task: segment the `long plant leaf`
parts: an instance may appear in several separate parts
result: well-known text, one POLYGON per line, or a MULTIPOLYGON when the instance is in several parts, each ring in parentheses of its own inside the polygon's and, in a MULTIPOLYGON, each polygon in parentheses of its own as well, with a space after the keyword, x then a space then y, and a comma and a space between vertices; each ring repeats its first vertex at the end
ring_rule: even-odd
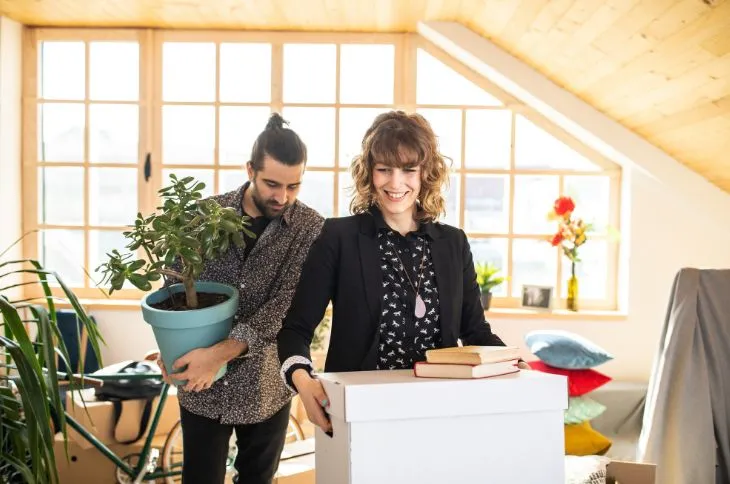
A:
MULTIPOLYGON (((80 318, 84 325, 88 336, 88 340, 92 347, 99 363, 100 367, 103 366, 101 352, 99 343, 105 343, 100 333, 97 326, 86 313, 81 304, 76 296, 57 274, 56 272, 51 272, 60 286, 79 319, 80 318)), ((39 275, 45 293, 48 298, 52 297, 51 291, 44 273, 39 275)), ((50 316, 55 319, 55 306, 50 299, 48 302, 50 316)), ((34 260, 28 261, 41 272, 45 272, 39 262, 34 260)))
POLYGON ((13 341, 0 336, 0 345, 6 346, 18 368, 19 377, 16 382, 22 400, 26 423, 28 430, 28 443, 31 459, 31 469, 39 482, 58 483, 58 478, 53 450, 54 437, 50 429, 50 415, 48 411, 48 395, 44 377, 42 372, 35 373, 33 362, 38 363, 33 355, 26 355, 20 346, 13 341))
MULTIPOLYGON (((59 384, 57 368, 56 364, 51 323, 47 310, 41 306, 33 306, 29 309, 38 320, 39 332, 39 339, 43 342, 43 346, 41 350, 45 361, 46 375, 49 381, 49 385, 50 389, 54 389, 59 388, 59 384)), ((66 437, 65 417, 63 404, 60 396, 60 392, 50 390, 49 394, 51 406, 60 423, 60 427, 65 439, 66 437)), ((61 339, 60 344, 63 344, 61 339)))
POLYGON ((0 455, 0 461, 7 461, 10 465, 13 468, 21 475, 26 483, 30 484, 34 484, 37 482, 34 477, 33 473, 27 464, 26 464, 19 459, 12 455, 2 452, 0 455))
POLYGON ((33 233, 37 233, 39 231, 37 230, 30 230, 13 242, 1 252, 0 253, 0 258, 1 258, 16 245, 23 239, 27 236, 33 233))

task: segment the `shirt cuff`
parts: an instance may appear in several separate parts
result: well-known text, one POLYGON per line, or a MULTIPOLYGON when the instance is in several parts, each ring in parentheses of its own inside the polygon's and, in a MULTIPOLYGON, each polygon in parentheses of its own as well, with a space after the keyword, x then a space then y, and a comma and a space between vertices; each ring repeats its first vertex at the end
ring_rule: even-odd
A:
POLYGON ((300 368, 307 370, 311 377, 313 373, 313 363, 304 356, 296 355, 285 360, 281 367, 280 374, 286 385, 292 392, 297 393, 296 389, 293 384, 292 377, 294 371, 300 368))
POLYGON ((255 331, 250 326, 240 323, 239 323, 234 326, 229 335, 231 339, 247 344, 247 352, 239 357, 245 357, 253 353, 258 346, 258 337, 255 331))

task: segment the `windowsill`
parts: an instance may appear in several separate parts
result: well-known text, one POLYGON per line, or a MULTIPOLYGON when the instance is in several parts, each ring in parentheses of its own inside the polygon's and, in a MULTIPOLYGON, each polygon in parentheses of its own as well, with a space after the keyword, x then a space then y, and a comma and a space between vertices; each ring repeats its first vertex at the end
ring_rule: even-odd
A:
MULTIPOLYGON (((541 319, 583 321, 624 321, 628 318, 626 313, 618 311, 594 310, 580 310, 575 312, 559 309, 548 311, 537 311, 520 308, 492 308, 484 313, 487 319, 532 319, 537 320, 541 319)), ((88 311, 103 310, 132 310, 139 311, 141 306, 138 299, 131 300, 127 299, 81 299, 81 303, 88 311)), ((66 309, 71 307, 68 303, 59 303, 57 307, 66 309)))
POLYGON ((485 312, 486 319, 533 319, 537 320, 544 319, 556 320, 589 321, 625 321, 628 316, 626 313, 618 311, 596 310, 580 310, 575 312, 562 309, 558 309, 547 311, 539 311, 520 308, 492 308, 485 312))
MULTIPOLYGON (((79 299, 79 301, 84 308, 89 312, 97 310, 141 310, 141 299, 79 299)), ((67 302, 56 302, 56 308, 68 309, 72 306, 67 302)))

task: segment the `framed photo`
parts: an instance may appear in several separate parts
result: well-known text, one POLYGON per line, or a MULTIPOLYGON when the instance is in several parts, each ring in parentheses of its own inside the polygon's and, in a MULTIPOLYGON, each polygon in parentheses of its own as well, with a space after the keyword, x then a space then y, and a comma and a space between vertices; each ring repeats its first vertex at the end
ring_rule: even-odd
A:
POLYGON ((550 311, 552 307, 554 287, 550 286, 530 285, 523 285, 522 289, 521 304, 522 308, 528 308, 541 311, 550 311))

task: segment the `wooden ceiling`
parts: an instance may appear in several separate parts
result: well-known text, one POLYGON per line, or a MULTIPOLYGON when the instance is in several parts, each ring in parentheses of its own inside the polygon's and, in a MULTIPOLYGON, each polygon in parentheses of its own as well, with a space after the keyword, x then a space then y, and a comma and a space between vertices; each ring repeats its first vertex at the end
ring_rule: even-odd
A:
POLYGON ((730 193, 730 0, 252 0, 0 0, 0 14, 32 26, 84 26, 278 30, 412 32, 420 20, 459 20, 640 135, 730 193))

